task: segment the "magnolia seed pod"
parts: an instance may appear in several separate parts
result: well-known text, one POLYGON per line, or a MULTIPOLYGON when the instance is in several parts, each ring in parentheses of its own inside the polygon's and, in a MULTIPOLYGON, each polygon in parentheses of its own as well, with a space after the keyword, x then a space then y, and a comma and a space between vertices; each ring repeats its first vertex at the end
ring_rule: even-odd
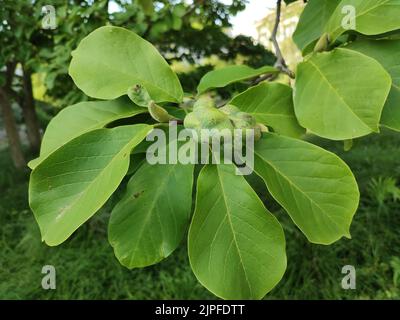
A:
POLYGON ((316 44, 314 48, 314 52, 322 52, 327 50, 329 46, 329 35, 328 33, 324 33, 320 38, 316 44))
POLYGON ((229 119, 225 114, 214 108, 211 108, 204 112, 194 112, 198 114, 198 115, 200 119, 202 128, 208 129, 212 129, 217 127, 230 129, 233 128, 232 124, 229 119))
POLYGON ((130 99, 137 105, 141 107, 146 107, 146 109, 151 101, 151 98, 147 90, 142 86, 138 84, 128 89, 127 94, 130 99))
POLYGON ((240 112, 240 109, 235 106, 231 105, 225 105, 225 106, 218 109, 228 115, 235 115, 235 114, 240 112))
POLYGON ((351 150, 353 146, 353 139, 347 139, 349 140, 344 140, 344 147, 343 147, 346 152, 351 150))
POLYGON ((204 95, 200 97, 199 97, 197 101, 195 102, 193 106, 193 110, 204 108, 215 108, 216 106, 214 100, 208 95, 204 95))
MULTIPOLYGON (((197 138, 201 138, 201 142, 206 143, 210 142, 212 137, 221 134, 221 130, 228 129, 223 132, 225 135, 228 131, 231 136, 233 128, 233 125, 226 114, 211 106, 212 104, 206 100, 202 100, 193 111, 186 116, 184 120, 184 124, 185 128, 190 129, 195 129, 197 136, 197 138), (208 131, 209 136, 204 136, 205 132, 202 129, 211 131, 208 131)), ((196 140, 199 142, 199 139, 196 140)))
POLYGON ((261 132, 269 132, 269 131, 268 127, 263 124, 259 123, 257 123, 257 127, 259 128, 261 132))
POLYGON ((150 114, 152 117, 152 118, 161 123, 167 123, 170 121, 175 119, 174 117, 169 114, 166 110, 152 101, 148 104, 148 109, 150 114))

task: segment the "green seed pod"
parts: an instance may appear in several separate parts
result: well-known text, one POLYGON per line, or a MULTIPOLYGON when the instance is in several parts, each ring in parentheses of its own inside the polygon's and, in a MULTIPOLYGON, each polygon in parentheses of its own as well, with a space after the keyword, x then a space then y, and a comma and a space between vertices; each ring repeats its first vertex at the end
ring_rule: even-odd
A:
POLYGON ((232 124, 229 119, 225 114, 214 108, 211 108, 204 112, 195 112, 199 116, 201 123, 202 128, 208 129, 212 129, 217 127, 220 128, 226 128, 228 129, 233 128, 232 124))
POLYGON ((190 129, 201 129, 201 123, 197 116, 194 112, 190 112, 192 113, 187 114, 185 118, 184 119, 184 127, 190 129))
POLYGON ((263 124, 259 123, 257 123, 257 127, 259 128, 261 132, 269 132, 269 131, 268 127, 263 124))
MULTIPOLYGON (((185 128, 192 129, 196 131, 198 137, 200 138, 202 133, 201 131, 202 129, 211 130, 219 130, 214 132, 210 131, 210 138, 214 136, 219 135, 221 130, 228 129, 230 136, 232 133, 233 125, 227 115, 216 108, 214 103, 208 96, 204 96, 196 102, 194 106, 193 112, 189 113, 184 120, 184 124, 185 128)), ((210 142, 209 139, 203 137, 202 142, 210 142)))
POLYGON ((329 46, 329 35, 328 33, 324 33, 320 38, 316 44, 314 48, 314 52, 322 52, 327 50, 329 46))
POLYGON ((225 105, 225 106, 218 109, 228 115, 235 115, 235 114, 240 112, 240 109, 235 106, 231 105, 225 105))
POLYGON ((148 105, 148 109, 150 114, 152 117, 152 118, 161 123, 167 123, 170 121, 176 119, 172 116, 163 108, 154 103, 154 101, 151 101, 148 105))
POLYGON ((220 109, 228 115, 235 129, 242 129, 241 136, 244 141, 246 138, 246 129, 254 129, 254 137, 255 141, 261 138, 261 128, 257 124, 255 118, 251 115, 247 113, 241 111, 236 107, 231 105, 227 105, 220 109))
POLYGON ((195 131, 199 137, 201 133, 201 129, 219 130, 210 134, 210 137, 221 135, 224 140, 233 137, 234 129, 240 129, 235 135, 239 135, 244 141, 246 138, 246 129, 250 129, 254 130, 254 139, 256 140, 260 139, 262 130, 257 124, 255 118, 251 115, 242 111, 233 105, 227 105, 218 109, 214 107, 215 105, 212 99, 208 96, 204 96, 196 102, 194 106, 193 112, 188 114, 185 118, 184 123, 185 128, 197 130, 195 131), (228 133, 230 137, 225 137, 228 133), (223 129, 227 129, 223 133, 223 129))
POLYGON ((233 122, 235 127, 238 128, 252 128, 256 126, 256 121, 254 117, 249 114, 242 112, 240 112, 234 115, 234 117, 230 117, 233 122))
POLYGON ((199 98, 193 105, 193 110, 204 108, 215 108, 216 106, 214 100, 208 95, 204 95, 200 97, 199 98))
POLYGON ((137 105, 141 107, 146 107, 146 109, 151 101, 151 98, 147 90, 142 86, 138 84, 128 89, 127 92, 128 97, 137 105))

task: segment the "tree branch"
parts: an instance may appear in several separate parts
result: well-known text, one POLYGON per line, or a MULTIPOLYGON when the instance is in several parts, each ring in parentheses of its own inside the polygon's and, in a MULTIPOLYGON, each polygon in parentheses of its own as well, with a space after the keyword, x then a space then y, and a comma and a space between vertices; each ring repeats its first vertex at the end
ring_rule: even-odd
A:
POLYGON ((254 80, 252 83, 253 87, 254 86, 266 80, 271 81, 275 80, 277 78, 278 74, 266 74, 262 76, 255 79, 254 80))
POLYGON ((271 40, 275 49, 275 52, 277 59, 275 66, 277 68, 282 72, 286 74, 291 78, 294 80, 295 76, 294 72, 289 69, 287 65, 280 49, 279 44, 277 40, 277 34, 280 22, 282 0, 277 0, 276 14, 275 23, 270 40, 271 40))

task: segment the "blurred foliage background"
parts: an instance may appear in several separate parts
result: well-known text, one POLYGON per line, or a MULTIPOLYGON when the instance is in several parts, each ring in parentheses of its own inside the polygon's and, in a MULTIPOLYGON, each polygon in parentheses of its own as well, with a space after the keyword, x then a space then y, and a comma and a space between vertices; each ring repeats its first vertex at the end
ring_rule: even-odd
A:
MULTIPOLYGON (((28 205, 27 184, 30 175, 25 163, 38 155, 41 137, 49 121, 64 107, 88 99, 75 86, 68 74, 68 67, 72 51, 85 36, 98 27, 110 24, 130 29, 153 43, 177 73, 186 92, 194 92, 199 81, 206 72, 228 64, 241 63, 256 67, 274 64, 275 59, 269 39, 274 21, 274 11, 266 11, 263 20, 247 22, 254 24, 258 35, 256 39, 243 35, 232 35, 232 17, 246 9, 247 0, 218 1, 214 0, 84 0, 0 0, 0 234, 0 299, 210 299, 215 298, 197 282, 189 267, 185 245, 159 265, 143 269, 130 271, 119 265, 107 241, 107 224, 112 206, 121 194, 117 192, 103 209, 64 244, 56 248, 50 248, 41 243, 39 231, 28 205), (57 290, 44 291, 41 287, 41 269, 47 263, 57 268, 57 290), (55 8, 57 26, 53 29, 44 29, 42 25, 46 12, 43 7, 50 4, 55 8)), ((352 150, 344 153, 342 144, 311 137, 313 142, 333 151, 343 158, 355 172, 362 194, 361 204, 352 227, 352 240, 343 239, 329 247, 310 244, 284 213, 265 192, 265 187, 261 186, 258 191, 266 200, 266 205, 273 211, 284 226, 287 241, 288 269, 282 281, 266 298, 273 299, 400 299, 400 191, 398 183, 400 177, 399 138, 385 130, 381 135, 374 135, 358 140, 352 150), (343 290, 341 286, 341 267, 347 264, 355 265, 357 272, 357 290, 343 290)), ((291 4, 283 8, 279 41, 288 63, 293 68, 300 59, 300 55, 290 38, 304 5, 302 1, 285 1, 291 4)), ((223 99, 249 87, 249 83, 239 83, 217 91, 223 99)))

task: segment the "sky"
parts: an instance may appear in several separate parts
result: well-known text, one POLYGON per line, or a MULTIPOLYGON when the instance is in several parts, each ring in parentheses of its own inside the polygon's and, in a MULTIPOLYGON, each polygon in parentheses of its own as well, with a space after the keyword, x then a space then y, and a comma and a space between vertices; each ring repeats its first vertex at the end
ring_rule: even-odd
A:
MULTIPOLYGON (((231 21, 233 25, 232 32, 233 36, 241 34, 257 38, 257 33, 255 23, 263 18, 267 15, 268 11, 275 8, 276 4, 276 0, 249 0, 245 10, 241 12, 235 17, 231 17, 231 21)), ((115 2, 111 1, 109 4, 109 8, 110 12, 117 11, 118 7, 115 2)), ((219 0, 226 4, 231 4, 233 0, 219 0)))
MULTIPOLYGON (((235 36, 241 34, 257 38, 257 33, 255 23, 265 17, 270 10, 275 8, 276 4, 276 0, 249 0, 245 10, 239 13, 236 17, 232 17, 231 21, 233 25, 232 34, 235 36)), ((232 0, 222 0, 223 3, 230 4, 232 0)))

